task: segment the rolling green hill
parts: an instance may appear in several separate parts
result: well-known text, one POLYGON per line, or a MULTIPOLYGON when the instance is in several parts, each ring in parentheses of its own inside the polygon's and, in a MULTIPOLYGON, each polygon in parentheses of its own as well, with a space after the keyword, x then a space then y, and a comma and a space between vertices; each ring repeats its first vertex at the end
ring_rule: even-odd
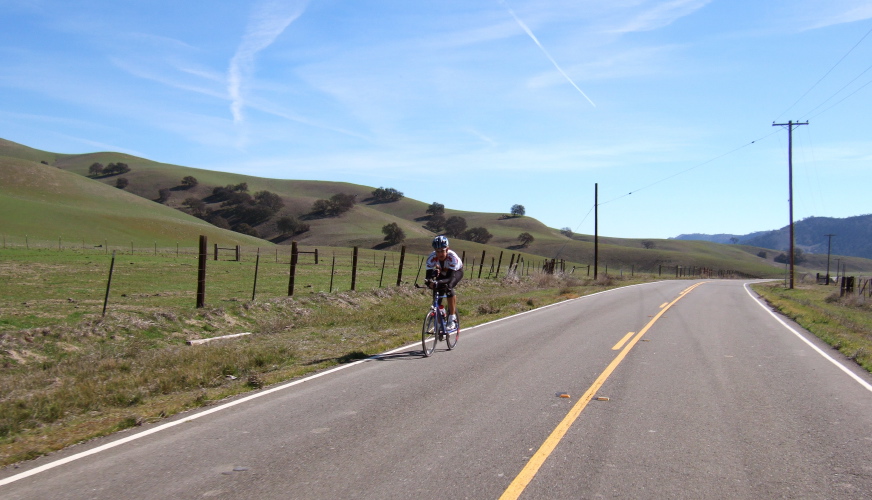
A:
POLYGON ((138 246, 150 246, 154 244, 167 248, 181 242, 186 246, 196 246, 199 234, 207 235, 209 241, 223 245, 270 245, 261 240, 215 227, 201 220, 174 209, 157 204, 135 195, 73 173, 32 161, 0 156, 0 214, 0 232, 11 240, 40 240, 87 241, 87 245, 127 245, 133 242, 138 246))
MULTIPOLYGON (((396 222, 407 236, 403 243, 414 253, 425 253, 434 234, 425 228, 427 203, 407 198, 395 202, 373 203, 372 187, 340 182, 269 179, 161 163, 120 153, 104 152, 75 155, 44 152, 0 138, 0 208, 5 212, 0 227, 4 234, 26 234, 51 241, 63 237, 103 240, 109 238, 127 241, 135 238, 170 246, 181 239, 195 240, 197 234, 206 234, 219 243, 259 246, 295 241, 304 246, 377 248, 383 245, 382 226, 396 222), (213 191, 216 187, 231 186, 247 183, 248 192, 268 191, 279 196, 285 206, 271 218, 254 226, 261 239, 218 228, 188 214, 183 204, 188 197, 203 200, 210 209, 221 210, 221 202, 214 200, 213 191), (358 202, 351 210, 337 217, 315 217, 310 213, 314 201, 329 198, 338 193, 356 195, 358 202), (294 216, 309 225, 309 230, 289 238, 281 235, 275 224, 280 216, 294 216), (127 173, 99 178, 88 178, 89 168, 96 161, 104 165, 122 162, 131 168, 127 173), (183 176, 196 177, 198 184, 188 189, 181 185, 183 176), (114 187, 119 176, 130 182, 124 190, 114 187), (169 190, 170 197, 159 204, 159 190, 169 190)), ((643 247, 643 239, 599 238, 599 264, 611 272, 694 266, 734 270, 753 276, 783 276, 783 266, 774 263, 775 252, 755 247, 682 240, 647 240, 652 248, 643 247)), ((583 265, 593 263, 593 236, 586 235, 566 236, 531 217, 509 217, 501 213, 459 212, 446 207, 445 216, 465 217, 468 227, 484 227, 494 236, 487 245, 454 239, 451 247, 475 255, 486 249, 490 257, 502 250, 549 258, 559 258, 583 265), (526 231, 536 238, 527 248, 520 248, 517 237, 526 231)), ((872 270, 872 260, 847 258, 842 261, 857 270, 872 270)), ((812 256, 807 264, 809 271, 827 267, 812 256)))

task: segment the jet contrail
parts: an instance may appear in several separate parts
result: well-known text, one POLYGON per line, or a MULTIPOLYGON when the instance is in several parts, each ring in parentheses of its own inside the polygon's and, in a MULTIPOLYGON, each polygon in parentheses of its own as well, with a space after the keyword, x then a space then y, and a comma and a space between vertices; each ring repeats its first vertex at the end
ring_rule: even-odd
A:
POLYGON ((231 111, 235 123, 239 124, 243 122, 242 110, 244 103, 242 92, 244 81, 253 71, 254 59, 257 53, 271 45, 280 34, 295 20, 302 14, 306 5, 305 1, 287 3, 274 1, 262 2, 257 5, 249 20, 248 26, 242 42, 231 60, 228 72, 228 92, 231 99, 231 111))
POLYGON ((588 100, 592 106, 596 107, 595 103, 586 95, 564 71, 552 57, 525 23, 519 19, 512 9, 502 1, 499 2, 504 5, 510 14, 521 28, 526 32, 555 67, 578 92, 588 100))

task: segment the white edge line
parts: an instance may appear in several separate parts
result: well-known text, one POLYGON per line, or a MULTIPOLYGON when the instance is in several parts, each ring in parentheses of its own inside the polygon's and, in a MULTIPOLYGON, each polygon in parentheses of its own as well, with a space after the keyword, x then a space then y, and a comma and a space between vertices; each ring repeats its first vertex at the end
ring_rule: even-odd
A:
MULTIPOLYGON (((280 391, 356 365, 388 355, 403 351, 419 345, 419 341, 410 344, 385 352, 314 374, 304 378, 249 395, 244 397, 197 413, 190 416, 162 424, 158 426, 94 448, 43 465, 0 480, 0 487, 51 469, 141 438, 200 418, 272 393, 280 391)), ((469 330, 500 322, 515 317, 539 311, 569 302, 587 298, 602 294, 658 282, 645 283, 620 287, 551 304, 474 326, 467 329, 469 330)))
POLYGON ((838 361, 822 350, 789 325, 770 308, 754 295, 749 288, 749 283, 745 283, 744 287, 746 291, 752 299, 780 323, 786 328, 808 345, 818 353, 856 381, 872 393, 872 385, 867 382, 854 373, 838 361))

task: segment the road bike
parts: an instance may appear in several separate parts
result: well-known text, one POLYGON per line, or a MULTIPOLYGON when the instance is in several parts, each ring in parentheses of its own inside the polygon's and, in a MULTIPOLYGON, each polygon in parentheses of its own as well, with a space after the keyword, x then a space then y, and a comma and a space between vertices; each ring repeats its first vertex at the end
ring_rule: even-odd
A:
MULTIPOLYGON (((422 329, 422 345, 424 356, 429 357, 434 351, 438 342, 445 341, 447 345, 448 350, 453 350, 457 344, 459 338, 460 328, 460 321, 455 313, 455 329, 447 332, 446 328, 448 320, 446 312, 442 304, 442 300, 447 297, 444 293, 440 293, 433 289, 433 301, 428 312, 425 316, 422 329)), ((419 289, 423 287, 416 285, 419 289)))

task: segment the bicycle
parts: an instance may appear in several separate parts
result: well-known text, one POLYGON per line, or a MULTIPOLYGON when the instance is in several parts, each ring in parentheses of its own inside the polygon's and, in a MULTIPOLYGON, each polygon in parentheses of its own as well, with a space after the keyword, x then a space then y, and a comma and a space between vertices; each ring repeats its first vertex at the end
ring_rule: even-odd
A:
MULTIPOLYGON (((460 321, 455 313, 455 329, 450 331, 446 331, 447 318, 447 314, 442 304, 442 300, 447 297, 444 293, 439 293, 434 288, 433 293, 433 302, 429 310, 425 316, 422 329, 422 345, 424 356, 429 357, 435 350, 437 342, 446 341, 448 350, 453 350, 457 344, 459 338, 460 328, 460 321)), ((415 286, 419 288, 425 288, 418 285, 415 286)))

